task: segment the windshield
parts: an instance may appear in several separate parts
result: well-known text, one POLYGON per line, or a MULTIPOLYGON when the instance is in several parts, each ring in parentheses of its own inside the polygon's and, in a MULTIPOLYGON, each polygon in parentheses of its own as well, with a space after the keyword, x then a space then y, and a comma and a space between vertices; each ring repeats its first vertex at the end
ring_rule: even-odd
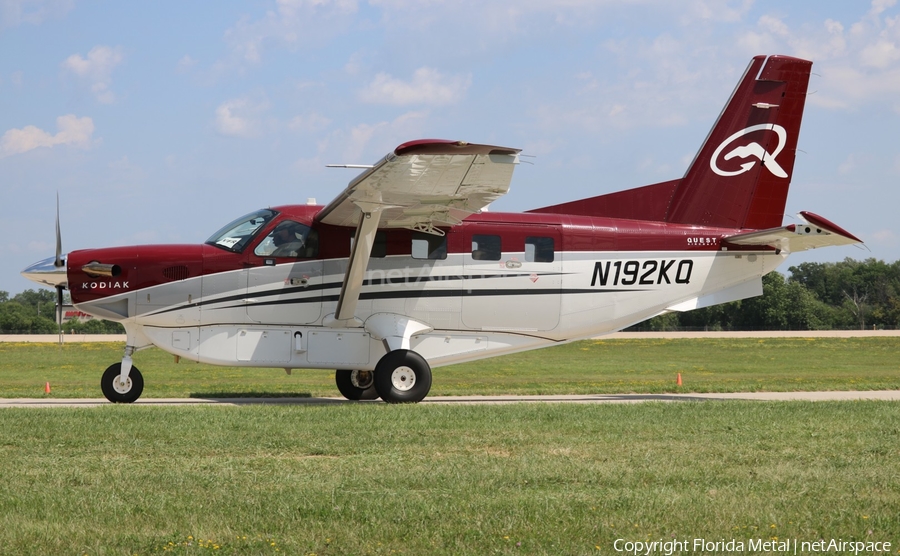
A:
POLYGON ((259 231, 279 213, 268 209, 263 209, 247 215, 235 220, 219 230, 206 241, 207 244, 238 253, 242 251, 259 231))

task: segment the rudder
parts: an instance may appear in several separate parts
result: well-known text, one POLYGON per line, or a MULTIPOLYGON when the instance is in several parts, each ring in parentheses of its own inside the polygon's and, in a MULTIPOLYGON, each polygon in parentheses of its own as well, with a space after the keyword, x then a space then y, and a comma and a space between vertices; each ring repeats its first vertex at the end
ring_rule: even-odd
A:
POLYGON ((787 56, 755 56, 741 80, 672 196, 665 217, 667 222, 742 229, 764 229, 781 225, 795 159, 796 149, 812 62, 787 56))

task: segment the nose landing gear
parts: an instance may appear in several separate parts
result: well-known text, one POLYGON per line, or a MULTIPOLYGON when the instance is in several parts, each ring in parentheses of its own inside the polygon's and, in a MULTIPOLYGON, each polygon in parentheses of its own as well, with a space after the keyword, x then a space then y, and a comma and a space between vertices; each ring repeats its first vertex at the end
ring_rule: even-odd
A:
POLYGON ((123 382, 121 369, 122 363, 120 362, 109 366, 103 374, 101 380, 101 389, 104 395, 110 402, 117 403, 131 403, 137 400, 141 395, 144 385, 144 381, 142 375, 136 366, 132 366, 127 376, 123 382))

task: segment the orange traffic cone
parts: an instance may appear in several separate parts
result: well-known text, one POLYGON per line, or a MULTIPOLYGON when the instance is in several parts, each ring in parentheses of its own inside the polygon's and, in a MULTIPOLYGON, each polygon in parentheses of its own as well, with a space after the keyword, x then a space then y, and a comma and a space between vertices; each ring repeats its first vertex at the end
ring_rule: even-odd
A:
POLYGON ((44 388, 45 394, 50 394, 51 392, 50 384, 49 381, 45 383, 45 390, 44 388))
POLYGON ((676 385, 679 387, 680 387, 683 385, 682 380, 681 373, 677 373, 676 385))

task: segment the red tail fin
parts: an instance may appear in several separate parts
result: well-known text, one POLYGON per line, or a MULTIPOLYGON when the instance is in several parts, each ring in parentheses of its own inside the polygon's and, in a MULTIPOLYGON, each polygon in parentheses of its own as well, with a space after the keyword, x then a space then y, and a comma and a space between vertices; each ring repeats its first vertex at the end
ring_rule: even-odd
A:
POLYGON ((529 212, 574 214, 660 221, 741 229, 762 229, 779 227, 782 223, 812 62, 785 56, 757 56, 752 61, 710 133, 682 179, 537 209, 529 212))
POLYGON ((796 148, 812 62, 785 56, 757 56, 752 61, 729 101, 672 197, 664 220, 669 222, 735 228, 764 229, 781 225, 795 159, 796 148))

